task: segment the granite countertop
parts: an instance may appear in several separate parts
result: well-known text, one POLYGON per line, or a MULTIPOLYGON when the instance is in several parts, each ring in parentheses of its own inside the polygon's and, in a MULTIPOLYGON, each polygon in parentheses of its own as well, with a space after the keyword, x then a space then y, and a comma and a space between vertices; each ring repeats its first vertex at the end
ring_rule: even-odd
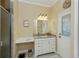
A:
POLYGON ((56 38, 56 35, 52 34, 36 34, 35 33, 34 38, 39 38, 37 39, 44 38, 56 38))

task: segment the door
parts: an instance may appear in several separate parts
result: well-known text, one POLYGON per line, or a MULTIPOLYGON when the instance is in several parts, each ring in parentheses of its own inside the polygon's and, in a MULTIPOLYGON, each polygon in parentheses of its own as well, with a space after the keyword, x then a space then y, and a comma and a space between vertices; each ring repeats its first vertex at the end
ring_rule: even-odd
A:
POLYGON ((70 57, 71 53, 70 55, 71 48, 70 50, 71 46, 71 37, 70 39, 71 33, 71 14, 69 10, 67 10, 63 12, 59 15, 59 20, 58 24, 59 22, 58 27, 58 53, 59 53, 61 57, 67 58, 70 57))

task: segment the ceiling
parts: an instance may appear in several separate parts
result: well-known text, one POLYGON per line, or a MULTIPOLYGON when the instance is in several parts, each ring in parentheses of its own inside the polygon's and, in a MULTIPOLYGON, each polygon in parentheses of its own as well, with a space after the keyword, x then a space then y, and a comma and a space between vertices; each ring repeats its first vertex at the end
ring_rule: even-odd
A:
POLYGON ((41 6, 50 7, 54 5, 58 0, 19 0, 19 1, 31 4, 40 5, 41 6))

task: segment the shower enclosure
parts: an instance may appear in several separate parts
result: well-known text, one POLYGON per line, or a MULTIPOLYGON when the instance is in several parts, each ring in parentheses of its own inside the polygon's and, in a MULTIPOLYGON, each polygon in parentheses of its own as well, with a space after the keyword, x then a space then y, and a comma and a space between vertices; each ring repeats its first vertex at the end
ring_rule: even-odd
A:
POLYGON ((0 58, 10 58, 11 56, 11 19, 10 6, 10 0, 0 0, 0 58))

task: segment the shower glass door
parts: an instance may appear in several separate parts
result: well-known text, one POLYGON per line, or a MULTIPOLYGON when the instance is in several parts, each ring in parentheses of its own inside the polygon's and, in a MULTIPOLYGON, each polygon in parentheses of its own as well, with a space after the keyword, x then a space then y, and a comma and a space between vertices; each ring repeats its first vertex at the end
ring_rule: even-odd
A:
POLYGON ((2 43, 1 50, 1 57, 4 58, 10 58, 11 56, 11 29, 10 25, 11 27, 10 17, 10 13, 5 11, 2 9, 1 10, 1 39, 2 43))

